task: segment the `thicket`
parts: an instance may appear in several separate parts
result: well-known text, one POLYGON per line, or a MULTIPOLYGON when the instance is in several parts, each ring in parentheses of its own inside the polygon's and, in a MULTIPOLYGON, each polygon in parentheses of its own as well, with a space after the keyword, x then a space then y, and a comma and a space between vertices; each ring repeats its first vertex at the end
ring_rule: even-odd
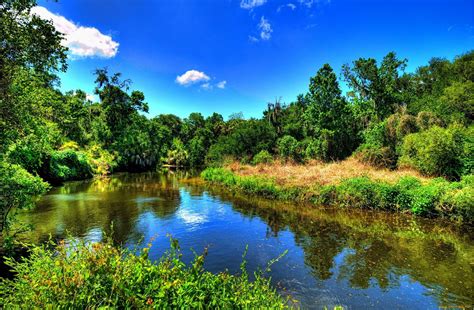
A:
POLYGON ((264 277, 262 272, 255 272, 253 281, 248 275, 244 256, 240 275, 233 275, 226 272, 215 274, 206 271, 203 267, 206 254, 197 255, 191 263, 184 264, 177 240, 171 240, 171 249, 155 263, 148 258, 151 243, 136 253, 122 248, 115 247, 109 238, 106 242, 87 244, 78 240, 66 245, 62 243, 57 245, 53 243, 32 247, 30 256, 19 261, 8 258, 7 263, 15 273, 14 280, 0 279, 0 303, 7 308, 29 307, 46 309, 51 308, 112 308, 155 309, 184 308, 200 309, 205 308, 234 309, 255 308, 278 309, 288 308, 286 299, 280 296, 270 285, 270 280, 264 277))

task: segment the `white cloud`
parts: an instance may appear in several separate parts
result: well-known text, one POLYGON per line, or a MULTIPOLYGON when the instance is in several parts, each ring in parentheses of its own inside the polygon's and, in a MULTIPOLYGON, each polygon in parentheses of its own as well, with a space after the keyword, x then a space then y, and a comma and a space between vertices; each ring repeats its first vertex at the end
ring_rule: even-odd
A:
POLYGON ((286 7, 292 10, 292 11, 296 9, 296 5, 292 3, 289 3, 285 5, 281 5, 277 8, 277 12, 279 12, 284 8, 286 7))
POLYGON ((201 85, 201 89, 202 88, 206 90, 212 90, 213 88, 213 86, 209 83, 205 83, 201 85))
POLYGON ((250 42, 258 42, 259 41, 256 37, 252 36, 249 35, 248 37, 250 42))
POLYGON ((268 40, 271 38, 271 34, 273 31, 271 26, 267 19, 264 18, 264 16, 262 16, 260 22, 258 26, 258 28, 260 31, 260 38, 263 40, 268 40))
POLYGON ((266 0, 241 0, 240 5, 241 8, 246 9, 252 9, 256 7, 260 6, 266 3, 268 1, 266 0))
POLYGON ((210 77, 203 72, 202 72, 195 70, 190 70, 179 76, 177 76, 176 81, 179 84, 184 86, 194 84, 200 82, 206 82, 210 80, 210 77))
POLYGON ((63 45, 69 48, 71 55, 81 57, 94 57, 94 56, 106 58, 114 57, 117 53, 119 44, 113 40, 111 36, 102 34, 99 30, 93 27, 86 27, 80 26, 60 15, 55 14, 40 6, 32 7, 31 13, 36 15, 43 19, 51 20, 55 28, 60 32, 64 34, 63 45))
POLYGON ((306 6, 307 8, 311 8, 316 1, 314 0, 299 0, 300 4, 306 6))
POLYGON ((224 89, 226 86, 227 82, 228 81, 224 80, 220 82, 219 82, 216 84, 217 88, 224 89))

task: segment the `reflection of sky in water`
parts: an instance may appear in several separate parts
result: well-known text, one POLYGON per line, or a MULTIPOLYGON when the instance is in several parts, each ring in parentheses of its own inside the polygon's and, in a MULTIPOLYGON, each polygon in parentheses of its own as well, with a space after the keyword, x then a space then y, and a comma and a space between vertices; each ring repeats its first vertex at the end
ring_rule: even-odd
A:
POLYGON ((72 201, 96 201, 101 200, 100 196, 93 193, 77 193, 73 194, 58 194, 48 195, 44 197, 44 201, 65 201, 63 202, 72 201))
POLYGON ((138 204, 151 203, 158 201, 162 201, 165 200, 159 197, 144 197, 140 196, 133 199, 131 200, 138 204))
MULTIPOLYGON (((336 305, 346 306, 350 309, 385 308, 438 309, 438 296, 445 288, 425 265, 434 264, 437 271, 445 266, 436 267, 439 260, 428 248, 437 245, 421 241, 419 248, 411 249, 412 243, 395 244, 393 238, 403 238, 403 234, 388 237, 362 234, 336 219, 307 221, 303 218, 294 217, 287 220, 274 210, 267 213, 252 209, 247 210, 229 198, 224 199, 196 187, 178 185, 175 181, 167 187, 163 186, 162 179, 147 178, 138 180, 136 184, 129 182, 121 189, 119 181, 108 191, 106 186, 99 191, 85 187, 67 194, 58 193, 45 196, 37 208, 28 214, 34 225, 46 227, 44 233, 55 232, 59 236, 65 234, 67 230, 89 242, 100 241, 103 237, 103 229, 108 230, 112 221, 116 237, 128 247, 134 248, 140 240, 146 243, 153 239, 150 255, 151 259, 158 259, 169 247, 168 233, 179 240, 184 260, 189 262, 194 256, 191 248, 200 254, 206 246, 210 248, 204 267, 213 273, 228 269, 231 273, 239 273, 243 253, 248 244, 247 262, 250 274, 258 268, 264 268, 268 262, 288 250, 288 254, 271 267, 272 283, 284 294, 290 293, 295 298, 301 301, 304 308, 321 309, 324 305, 330 309, 336 305), (405 252, 413 256, 412 267, 403 263, 401 269, 398 259, 403 261, 405 252), (382 275, 389 283, 383 286, 376 279, 382 275), (361 288, 361 283, 366 283, 367 287, 361 288), (431 279, 423 282, 418 279, 431 279), (328 275, 322 278, 320 273, 328 275)), ((470 284, 462 272, 463 279, 452 278, 457 287, 460 281, 470 284)), ((139 174, 130 176, 139 178, 139 174)), ((457 300, 454 294, 451 300, 457 300)))

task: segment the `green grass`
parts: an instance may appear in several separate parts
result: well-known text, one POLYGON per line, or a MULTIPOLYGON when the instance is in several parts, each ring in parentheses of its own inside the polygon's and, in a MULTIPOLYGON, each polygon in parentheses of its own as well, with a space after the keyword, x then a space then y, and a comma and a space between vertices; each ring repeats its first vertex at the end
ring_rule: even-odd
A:
POLYGON ((263 272, 256 272, 254 280, 250 281, 243 261, 240 275, 232 275, 226 272, 214 274, 203 269, 205 254, 196 257, 192 263, 186 265, 182 260, 177 240, 171 239, 171 249, 157 262, 152 262, 148 257, 151 244, 140 250, 138 255, 129 250, 114 247, 111 240, 107 238, 107 242, 88 244, 79 241, 67 246, 63 243, 58 245, 52 243, 47 246, 34 246, 31 250, 31 255, 19 262, 7 258, 7 263, 12 267, 17 276, 11 280, 0 280, 0 302, 6 308, 20 308, 26 305, 30 308, 48 309, 53 308, 67 309, 112 308, 135 309, 148 308, 165 309, 174 308, 178 309, 203 308, 232 309, 252 308, 257 309, 279 309, 288 308, 288 300, 282 297, 271 287, 269 279, 263 277, 263 272))
POLYGON ((409 212, 416 215, 431 217, 446 217, 457 221, 474 222, 474 176, 466 176, 458 182, 449 182, 441 178, 434 179, 424 185, 417 179, 413 177, 403 177, 397 183, 393 184, 378 181, 374 181, 367 177, 349 178, 336 185, 322 185, 316 184, 312 187, 287 187, 277 185, 273 180, 264 177, 246 176, 239 176, 223 168, 208 168, 202 172, 201 177, 206 181, 223 185, 231 189, 268 198, 286 200, 309 201, 315 204, 339 207, 388 210, 399 212, 409 212))

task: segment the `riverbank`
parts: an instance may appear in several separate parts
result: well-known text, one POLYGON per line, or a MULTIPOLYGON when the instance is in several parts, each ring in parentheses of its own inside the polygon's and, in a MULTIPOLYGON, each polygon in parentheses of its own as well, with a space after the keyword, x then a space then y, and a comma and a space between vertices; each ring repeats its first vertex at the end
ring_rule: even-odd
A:
POLYGON ((271 287, 269 279, 263 277, 263 273, 255 273, 253 282, 249 280, 245 261, 242 262, 240 275, 233 275, 226 272, 214 274, 205 270, 203 266, 207 250, 201 255, 196 255, 191 264, 184 263, 177 240, 171 238, 171 250, 156 262, 149 259, 150 244, 136 252, 114 246, 113 242, 110 238, 103 242, 88 244, 82 240, 68 244, 64 241, 57 244, 51 242, 46 246, 36 246, 31 249, 31 255, 21 261, 7 260, 17 276, 13 280, 0 279, 0 300, 4 306, 16 308, 26 304, 35 308, 48 308, 53 305, 60 308, 87 308, 106 307, 163 309, 164 308, 262 308, 283 309, 288 308, 288 300, 280 295, 271 287))
POLYGON ((430 179, 426 178, 411 170, 399 170, 377 169, 361 163, 351 158, 341 162, 327 164, 316 162, 306 165, 283 164, 279 162, 254 166, 233 163, 221 168, 206 168, 201 175, 203 179, 209 182, 226 186, 231 189, 272 199, 287 200, 306 202, 322 206, 368 209, 376 209, 388 211, 408 213, 426 217, 441 217, 464 223, 472 223, 474 219, 474 177, 466 176, 457 182, 449 182, 441 178, 430 179))

